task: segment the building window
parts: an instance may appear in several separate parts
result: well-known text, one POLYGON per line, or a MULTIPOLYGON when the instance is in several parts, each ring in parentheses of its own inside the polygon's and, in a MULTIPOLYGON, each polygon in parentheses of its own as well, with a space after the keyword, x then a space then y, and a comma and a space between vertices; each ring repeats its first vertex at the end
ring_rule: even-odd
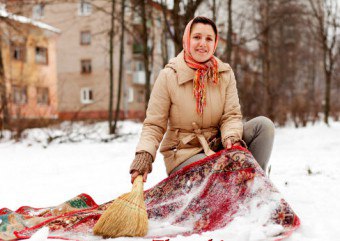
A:
POLYGON ((37 87, 37 103, 41 105, 49 105, 49 89, 46 87, 37 87))
MULTIPOLYGON (((134 63, 133 81, 134 84, 145 84, 145 75, 144 66, 144 62, 140 60, 135 60, 134 63)), ((138 98, 137 96, 137 100, 138 102, 138 98)), ((137 95, 138 97, 138 92, 137 95)))
POLYGON ((44 5, 42 4, 37 4, 33 6, 32 11, 32 18, 35 19, 40 19, 44 17, 44 5))
POLYGON ((47 48, 41 47, 36 47, 35 50, 35 62, 39 64, 46 64, 48 63, 47 59, 48 61, 47 54, 47 48))
POLYGON ((142 23, 142 18, 140 14, 139 13, 139 9, 135 8, 137 9, 134 9, 134 12, 132 16, 133 17, 132 20, 133 24, 136 24, 137 25, 142 23))
POLYGON ((128 87, 128 97, 127 100, 128 98, 128 103, 132 103, 134 99, 134 89, 130 87, 129 89, 128 87))
POLYGON ((90 45, 91 43, 91 35, 90 31, 82 31, 80 35, 80 41, 81 45, 90 45))
POLYGON ((145 98, 145 94, 143 90, 139 90, 138 93, 137 98, 137 102, 140 103, 144 103, 145 98))
POLYGON ((11 55, 12 59, 20 61, 25 61, 26 50, 24 45, 11 44, 11 55))
POLYGON ((136 42, 134 43, 133 44, 133 54, 139 54, 143 53, 143 44, 141 43, 136 42))
POLYGON ((80 0, 79 4, 79 8, 78 12, 80 16, 86 16, 91 14, 92 8, 91 4, 88 2, 90 1, 80 0))
POLYGON ((92 72, 92 67, 91 60, 81 60, 81 73, 86 74, 88 74, 92 72))
POLYGON ((93 92, 91 88, 82 88, 80 92, 80 97, 81 103, 86 104, 92 103, 93 101, 93 92))
POLYGON ((136 60, 135 63, 135 71, 144 71, 145 67, 144 69, 145 65, 144 67, 144 62, 139 60, 136 60))
POLYGON ((12 86, 12 102, 15 104, 26 104, 28 99, 27 98, 27 87, 25 86, 12 86))

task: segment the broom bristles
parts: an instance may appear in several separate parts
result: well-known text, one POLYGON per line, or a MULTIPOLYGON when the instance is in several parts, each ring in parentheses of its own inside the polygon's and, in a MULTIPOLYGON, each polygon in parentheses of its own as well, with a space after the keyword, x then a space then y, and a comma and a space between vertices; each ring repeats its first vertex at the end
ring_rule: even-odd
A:
POLYGON ((148 218, 144 199, 143 186, 143 179, 141 175, 135 179, 132 190, 130 193, 123 194, 123 195, 117 198, 101 216, 97 223, 95 225, 93 230, 95 235, 99 235, 105 237, 115 238, 116 237, 127 236, 131 237, 136 236, 145 236, 147 232, 148 228, 148 218))

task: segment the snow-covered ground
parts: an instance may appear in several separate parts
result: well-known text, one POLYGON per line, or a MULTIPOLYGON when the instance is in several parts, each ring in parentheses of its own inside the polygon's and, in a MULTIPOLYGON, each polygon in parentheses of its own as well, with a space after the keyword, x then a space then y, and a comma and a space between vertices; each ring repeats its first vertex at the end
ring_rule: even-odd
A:
MULTIPOLYGON (((120 133, 131 133, 106 143, 97 140, 109 137, 105 135, 106 123, 97 124, 89 139, 73 143, 66 140, 61 144, 53 142, 47 146, 45 142, 47 134, 53 136, 56 132, 50 130, 46 131, 39 129, 29 131, 25 140, 17 144, 9 140, 0 142, 0 171, 0 208, 5 207, 15 210, 23 205, 38 207, 54 206, 67 200, 81 193, 89 193, 97 203, 102 203, 117 197, 131 189, 130 178, 128 171, 138 139, 138 135, 141 129, 141 124, 126 121, 120 123, 120 133)), ((321 123, 315 125, 297 129, 293 127, 277 128, 275 142, 271 162, 271 169, 270 178, 301 219, 302 225, 288 240, 293 241, 332 241, 339 240, 340 234, 340 174, 340 122, 332 122, 330 128, 321 123)), ((222 230, 186 237, 171 238, 170 240, 185 240, 206 241, 210 239, 240 241, 255 240, 249 233, 256 232, 251 225, 239 225, 232 225, 222 230)), ((154 164, 153 172, 149 176, 144 189, 148 189, 166 177, 165 169, 160 153, 154 164)), ((47 235, 47 230, 42 230, 33 240, 44 240, 47 235)), ((78 135, 71 139, 75 141, 82 140, 83 135, 78 135)), ((126 237, 116 240, 135 240, 126 237)))

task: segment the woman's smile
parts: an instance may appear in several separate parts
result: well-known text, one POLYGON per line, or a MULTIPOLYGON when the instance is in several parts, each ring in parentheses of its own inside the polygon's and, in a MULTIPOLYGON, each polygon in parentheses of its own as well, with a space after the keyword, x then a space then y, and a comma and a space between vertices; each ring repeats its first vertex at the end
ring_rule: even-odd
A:
POLYGON ((207 53, 207 50, 203 49, 202 49, 196 49, 196 52, 200 53, 204 53, 202 54, 207 53))

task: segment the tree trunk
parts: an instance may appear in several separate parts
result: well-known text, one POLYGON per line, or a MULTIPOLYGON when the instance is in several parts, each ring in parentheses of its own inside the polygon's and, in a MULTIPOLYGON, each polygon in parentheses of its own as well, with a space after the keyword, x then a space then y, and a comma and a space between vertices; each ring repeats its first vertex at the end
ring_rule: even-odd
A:
POLYGON ((119 66, 119 81, 118 85, 117 102, 115 114, 115 119, 113 129, 113 133, 116 133, 117 123, 119 118, 120 110, 121 91, 122 87, 123 71, 124 48, 124 44, 125 26, 125 0, 122 0, 121 5, 121 32, 120 47, 119 66))
MULTIPOLYGON (((317 120, 317 115, 319 111, 317 107, 316 106, 316 101, 315 94, 316 96, 315 87, 317 67, 317 56, 315 52, 316 51, 314 51, 311 57, 312 57, 311 60, 312 58, 310 69, 311 69, 309 79, 309 98, 311 102, 310 104, 309 102, 311 112, 312 120, 313 125, 317 120)), ((316 47, 313 40, 311 43, 313 44, 312 46, 316 48, 316 47)))
MULTIPOLYGON (((326 47, 326 54, 324 62, 325 79, 326 83, 325 96, 324 117, 324 121, 328 126, 329 124, 329 118, 331 109, 331 105, 330 101, 331 97, 331 84, 333 76, 334 70, 334 66, 335 56, 332 55, 332 49, 337 46, 331 44, 330 47, 326 47)), ((335 35, 333 36, 333 41, 337 43, 335 35)))
POLYGON ((213 13, 212 19, 215 23, 216 21, 216 0, 213 0, 212 7, 212 15, 213 13))
POLYGON ((8 109, 8 104, 6 86, 6 82, 4 68, 3 60, 2 55, 2 49, 1 38, 0 41, 0 102, 0 112, 2 115, 1 121, 2 121, 1 127, 2 129, 9 124, 10 117, 8 109))
POLYGON ((182 31, 181 24, 181 18, 179 14, 180 10, 180 0, 174 0, 174 5, 172 14, 173 18, 174 37, 175 49, 175 55, 176 55, 181 52, 182 48, 181 35, 182 31))
POLYGON ((325 89, 325 94, 324 101, 325 99, 324 106, 324 121, 328 126, 329 124, 330 106, 330 99, 331 87, 332 71, 326 69, 326 65, 324 68, 325 74, 325 80, 326 84, 325 89))
POLYGON ((147 20, 146 11, 145 0, 141 0, 141 12, 142 18, 143 32, 142 36, 143 38, 143 57, 145 73, 145 111, 147 110, 149 98, 150 98, 150 77, 151 73, 150 72, 148 48, 148 36, 147 31, 148 33, 147 24, 147 20))
POLYGON ((270 31, 269 14, 270 3, 268 2, 271 0, 266 0, 264 7, 263 19, 264 23, 263 27, 264 27, 262 43, 263 45, 263 65, 262 63, 263 69, 263 79, 265 90, 265 103, 264 101, 265 108, 265 112, 268 116, 269 118, 273 119, 272 107, 271 100, 271 93, 270 72, 271 68, 270 59, 270 48, 269 44, 270 40, 269 31, 270 31))
POLYGON ((163 23, 163 29, 161 39, 161 48, 163 67, 167 64, 169 60, 168 45, 167 40, 168 40, 167 36, 167 32, 166 28, 167 28, 166 24, 166 20, 164 20, 163 23))
POLYGON ((230 64, 231 64, 232 60, 231 59, 233 45, 232 40, 233 31, 232 20, 232 0, 228 0, 228 25, 227 38, 226 55, 226 62, 230 64))
POLYGON ((109 134, 113 134, 115 132, 112 125, 113 117, 113 102, 114 82, 114 65, 113 61, 114 53, 114 44, 113 46, 114 38, 114 30, 115 6, 115 0, 112 0, 111 11, 111 25, 109 41, 109 50, 110 62, 109 71, 110 76, 109 93, 109 134))

